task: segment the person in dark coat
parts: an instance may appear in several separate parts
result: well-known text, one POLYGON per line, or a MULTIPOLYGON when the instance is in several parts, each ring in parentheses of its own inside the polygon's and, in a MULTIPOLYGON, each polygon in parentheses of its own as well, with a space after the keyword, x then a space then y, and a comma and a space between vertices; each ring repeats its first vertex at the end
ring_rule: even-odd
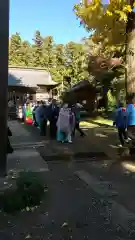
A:
POLYGON ((38 122, 37 124, 35 113, 37 108, 38 108, 38 105, 37 103, 34 107, 32 112, 33 116, 33 123, 36 128, 38 126, 38 122))
POLYGON ((42 136, 46 136, 47 120, 47 107, 43 101, 41 101, 40 105, 39 105, 37 109, 36 107, 35 115, 36 121, 40 129, 40 135, 42 136))
POLYGON ((50 136, 52 139, 56 138, 57 129, 57 125, 56 125, 59 114, 59 108, 56 103, 56 101, 54 98, 51 103, 48 107, 47 112, 48 119, 50 123, 50 136))
POLYGON ((75 136, 75 130, 77 130, 80 134, 81 137, 84 137, 85 135, 85 134, 81 128, 80 127, 80 118, 81 120, 80 111, 80 105, 78 104, 74 105, 76 106, 72 106, 72 111, 74 112, 75 118, 75 127, 73 131, 73 136, 75 136))
POLYGON ((8 126, 7 133, 7 154, 9 154, 13 153, 13 149, 10 142, 9 137, 13 136, 12 135, 12 133, 9 127, 8 126))

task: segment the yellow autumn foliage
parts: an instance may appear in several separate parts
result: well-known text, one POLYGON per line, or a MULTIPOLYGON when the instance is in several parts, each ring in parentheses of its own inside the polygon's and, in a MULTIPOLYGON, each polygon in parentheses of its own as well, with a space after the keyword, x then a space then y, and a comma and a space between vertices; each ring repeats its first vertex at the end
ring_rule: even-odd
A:
POLYGON ((128 0, 110 0, 108 5, 103 4, 102 0, 82 0, 81 4, 76 4, 74 8, 75 13, 79 19, 83 22, 85 28, 90 31, 93 31, 93 40, 95 43, 102 42, 104 46, 112 46, 116 48, 120 46, 125 44, 126 32, 126 25, 128 13, 132 11, 131 5, 127 4, 128 0))

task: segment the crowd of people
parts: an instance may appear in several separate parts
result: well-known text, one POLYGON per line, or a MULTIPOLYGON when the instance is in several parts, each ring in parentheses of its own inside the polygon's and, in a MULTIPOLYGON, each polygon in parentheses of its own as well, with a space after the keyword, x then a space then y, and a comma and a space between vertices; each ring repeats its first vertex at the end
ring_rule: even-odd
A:
POLYGON ((82 137, 86 135, 84 133, 82 130, 79 125, 80 121, 80 108, 79 103, 75 104, 74 105, 65 103, 61 104, 58 104, 56 100, 52 98, 51 102, 47 103, 42 101, 34 103, 25 103, 22 107, 22 112, 21 110, 18 117, 28 124, 32 124, 40 129, 40 135, 42 136, 46 136, 47 132, 47 124, 49 121, 49 134, 51 139, 55 139, 58 141, 63 142, 67 142, 71 143, 72 139, 75 135, 75 130, 77 129, 82 137))
MULTIPOLYGON (((42 101, 34 103, 32 102, 26 103, 22 106, 18 107, 18 117, 23 121, 29 124, 31 124, 40 129, 40 136, 46 136, 47 132, 47 124, 49 121, 49 134, 51 139, 55 139, 60 142, 64 143, 65 142, 72 143, 73 138, 76 130, 79 132, 81 137, 86 136, 80 127, 80 103, 73 104, 75 105, 65 103, 59 104, 57 102, 54 98, 51 102, 46 103, 42 101)), ((135 96, 128 96, 128 102, 126 106, 121 102, 120 102, 116 111, 115 110, 115 115, 113 125, 117 127, 118 131, 118 134, 120 142, 120 147, 123 147, 125 143, 129 143, 129 141, 135 142, 135 96)), ((8 141, 7 152, 12 154, 13 150, 10 144, 9 138, 12 134, 8 127, 8 141)))

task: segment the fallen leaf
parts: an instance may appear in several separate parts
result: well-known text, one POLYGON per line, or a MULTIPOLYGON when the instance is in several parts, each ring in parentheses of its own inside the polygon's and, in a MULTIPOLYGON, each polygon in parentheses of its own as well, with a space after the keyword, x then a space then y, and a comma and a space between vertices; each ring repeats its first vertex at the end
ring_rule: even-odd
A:
POLYGON ((44 193, 49 191, 48 190, 48 189, 44 189, 44 193))
POLYGON ((118 192, 114 191, 113 191, 110 193, 109 194, 110 198, 112 196, 118 196, 119 195, 118 192))
POLYGON ((34 212, 35 208, 33 207, 31 207, 31 212, 34 212))
POLYGON ((29 234, 25 237, 25 239, 29 239, 33 237, 29 234))
POLYGON ((17 177, 13 176, 12 175, 12 179, 15 179, 17 177))
POLYGON ((28 207, 26 207, 26 211, 29 212, 30 210, 30 208, 28 207))
POLYGON ((48 216, 48 212, 45 212, 44 215, 48 216))
POLYGON ((108 166, 107 164, 104 164, 102 165, 104 168, 108 166))
POLYGON ((64 228, 62 227, 67 227, 68 225, 68 223, 66 222, 64 222, 61 227, 64 228))
POLYGON ((38 209, 40 207, 38 206, 34 206, 35 209, 38 209))
POLYGON ((4 185, 7 185, 8 183, 9 182, 4 182, 4 185))

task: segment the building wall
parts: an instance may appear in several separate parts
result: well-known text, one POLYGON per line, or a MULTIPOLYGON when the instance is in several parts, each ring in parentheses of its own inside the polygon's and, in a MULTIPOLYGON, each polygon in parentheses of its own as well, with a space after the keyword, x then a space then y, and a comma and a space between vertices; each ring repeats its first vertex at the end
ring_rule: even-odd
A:
POLYGON ((20 103, 24 102, 27 98, 28 99, 35 101, 39 101, 43 100, 44 101, 50 99, 48 98, 52 98, 52 90, 47 87, 43 86, 43 87, 41 86, 34 90, 29 89, 31 88, 25 88, 27 89, 23 88, 17 87, 12 88, 14 87, 8 87, 8 100, 18 101, 20 103))
POLYGON ((52 97, 52 94, 47 92, 43 93, 39 93, 38 91, 35 95, 36 97, 36 101, 41 101, 41 100, 45 101, 52 97))
POLYGON ((78 89, 78 90, 70 92, 66 94, 65 93, 64 100, 65 101, 73 103, 80 102, 81 104, 85 102, 85 109, 90 112, 92 112, 94 109, 95 105, 96 93, 92 87, 90 86, 86 86, 88 87, 78 89))
POLYGON ((18 92, 12 91, 8 91, 8 100, 19 101, 20 102, 24 102, 27 97, 27 94, 21 93, 23 92, 19 92, 17 91, 18 92))

